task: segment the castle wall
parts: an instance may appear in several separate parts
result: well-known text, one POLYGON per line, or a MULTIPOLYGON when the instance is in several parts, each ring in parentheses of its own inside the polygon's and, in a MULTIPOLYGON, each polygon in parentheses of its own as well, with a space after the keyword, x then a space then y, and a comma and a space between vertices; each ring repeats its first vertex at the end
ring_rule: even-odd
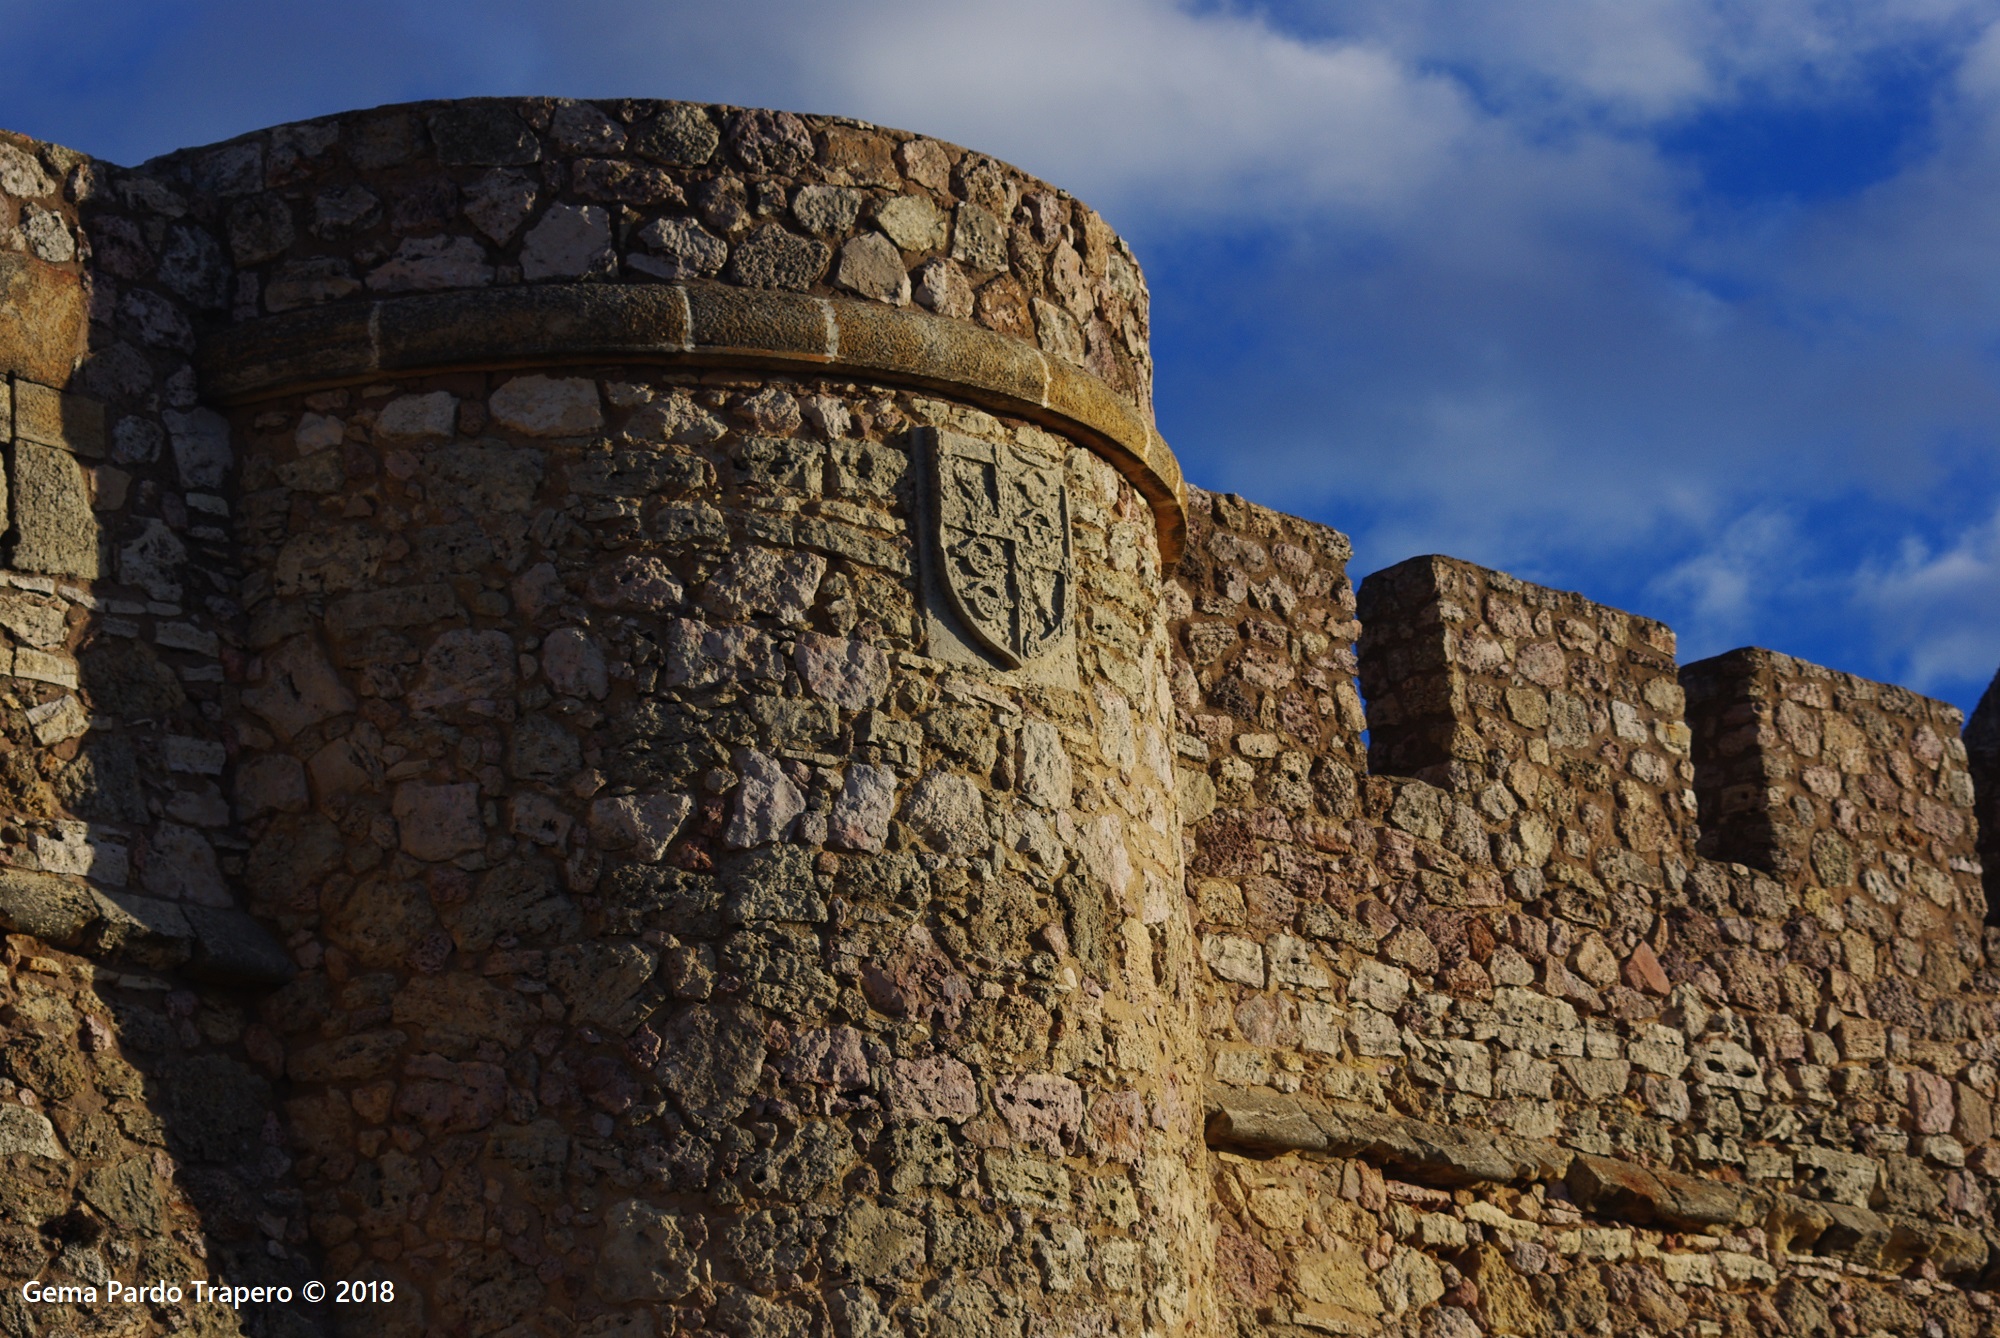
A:
MULTIPOLYGON (((1833 1321, 1897 1330, 1897 1315, 1984 1316, 1995 1034, 1962 778, 1948 707, 1781 659, 1785 683, 1820 708, 1819 734, 1877 740, 1846 759, 1854 799, 1812 812, 1850 851, 1788 869, 1711 861, 1696 822, 1733 779, 1716 773, 1712 740, 1777 691, 1721 675, 1713 660, 1676 675, 1666 627, 1446 558, 1417 558, 1363 582, 1357 627, 1323 606, 1249 599, 1268 584, 1274 544, 1344 556, 1341 537, 1241 502, 1195 493, 1183 578, 1181 728, 1223 748, 1184 751, 1183 795, 1234 794, 1194 827, 1190 888, 1208 967, 1218 1297, 1238 1325, 1362 1333, 1388 1328, 1535 1333, 1710 1325, 1745 1334, 1779 1321, 1807 1333, 1833 1321), (1282 709, 1282 692, 1244 690, 1246 667, 1266 686, 1300 672, 1331 612, 1357 641, 1373 770, 1353 785, 1303 787, 1258 730, 1282 709), (1291 648, 1278 674, 1246 657, 1248 644, 1291 648)), ((1360 719, 1328 708, 1317 753, 1348 770, 1361 752, 1360 719)), ((1788 823, 1803 821, 1786 791, 1774 805, 1788 823)))
POLYGON ((574 375, 457 375, 261 403, 245 411, 247 560, 278 575, 253 614, 246 767, 273 781, 251 859, 255 907, 295 939, 305 971, 283 993, 302 1175, 330 1268, 377 1270, 424 1299, 383 1321, 486 1333, 519 1316, 647 1314, 741 1333, 913 1323, 966 1334, 1085 1311, 1122 1330, 1187 1324, 1195 1279, 1170 1243, 1198 1230, 1193 1031, 1161 1028, 1192 1006, 1192 954, 1179 908, 1159 616, 1141 593, 1155 561, 1146 507, 1108 466, 1039 428, 880 386, 659 372, 642 366, 574 375), (1089 687, 1008 680, 928 657, 914 570, 910 428, 929 424, 1014 443, 1067 469, 1079 573, 1075 659, 1089 687))

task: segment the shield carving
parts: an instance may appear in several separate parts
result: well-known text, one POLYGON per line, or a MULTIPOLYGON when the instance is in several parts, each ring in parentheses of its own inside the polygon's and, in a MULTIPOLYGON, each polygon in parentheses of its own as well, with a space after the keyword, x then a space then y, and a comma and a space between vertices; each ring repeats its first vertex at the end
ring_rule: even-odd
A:
POLYGON ((939 430, 932 434, 931 475, 938 572, 952 605, 966 629, 1003 665, 1014 669, 1055 649, 1066 633, 1071 614, 1072 559, 1065 483, 1060 467, 1009 446, 939 430))

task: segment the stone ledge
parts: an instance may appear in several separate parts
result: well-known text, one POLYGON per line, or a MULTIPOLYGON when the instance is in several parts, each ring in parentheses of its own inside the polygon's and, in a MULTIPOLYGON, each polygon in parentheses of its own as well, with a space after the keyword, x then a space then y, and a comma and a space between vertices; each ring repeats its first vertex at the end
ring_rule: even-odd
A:
POLYGON ((228 404, 400 373, 629 361, 752 367, 877 378, 955 394, 994 410, 1027 417, 1074 437, 1107 460, 1145 496, 1155 515, 1164 564, 1170 568, 1181 551, 1185 527, 1185 484, 1171 451, 1142 411, 1094 374, 1050 359, 1031 343, 978 326, 862 301, 704 283, 559 284, 414 295, 308 309, 248 321, 208 337, 197 353, 205 397, 228 404))
POLYGON ((1774 1254, 1781 1260, 1788 1250, 1894 1272, 1925 1259, 1947 1278, 1974 1275, 1984 1270, 1990 1250, 1984 1237, 1960 1227, 1695 1177, 1572 1151, 1539 1141, 1453 1127, 1358 1107, 1338 1107, 1295 1096, 1212 1088, 1207 1096, 1207 1139, 1209 1146, 1259 1154, 1293 1152, 1363 1160, 1389 1168, 1417 1183, 1454 1187, 1482 1184, 1561 1183, 1578 1206, 1620 1221, 1684 1231, 1760 1226, 1770 1234, 1774 1254))
POLYGON ((0 867, 0 930, 26 934, 99 961, 151 970, 179 970, 194 978, 230 987, 267 988, 283 984, 292 974, 291 962, 278 943, 249 916, 235 909, 190 906, 149 897, 107 892, 57 875, 0 867))
POLYGON ((1335 1108, 1302 1098, 1229 1091, 1211 1094, 1207 1130, 1209 1145, 1265 1152, 1296 1151, 1363 1160, 1394 1167, 1416 1182, 1443 1186, 1561 1180, 1573 1155, 1564 1149, 1526 1139, 1462 1129, 1355 1107, 1335 1108))

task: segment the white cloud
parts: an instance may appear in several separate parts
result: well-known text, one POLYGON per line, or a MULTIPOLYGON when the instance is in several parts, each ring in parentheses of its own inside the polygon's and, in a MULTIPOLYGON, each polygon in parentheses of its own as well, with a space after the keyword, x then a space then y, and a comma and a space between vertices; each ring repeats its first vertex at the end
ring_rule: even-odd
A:
POLYGON ((1373 44, 1303 41, 1251 16, 1223 12, 1198 15, 1154 0, 1018 0, 1002 7, 889 3, 867 6, 870 36, 824 74, 844 102, 889 123, 937 129, 1114 203, 1141 199, 1150 210, 1249 211, 1307 199, 1363 207, 1393 205, 1455 165, 1481 127, 1456 82, 1417 69, 1373 44))
POLYGON ((2000 100, 2000 21, 1987 27, 1970 46, 1957 72, 1955 82, 1958 90, 1971 101, 1990 103, 2000 100))
POLYGON ((1854 577, 1854 603, 1867 615, 1874 632, 1899 650, 1895 657, 1908 685, 1923 691, 1939 684, 1983 684, 2000 664, 2000 529, 2000 509, 1987 522, 1969 528, 1935 550, 1916 537, 1906 541, 1900 554, 1891 562, 1865 565, 1854 577))
POLYGON ((1863 6, 1832 0, 1767 0, 1751 6, 1724 0, 1494 0, 1471 6, 1454 0, 1379 0, 1351 24, 1354 30, 1386 34, 1398 50, 1475 69, 1500 100, 1517 109, 1589 105, 1630 123, 1656 122, 1731 100, 1749 89, 1819 97, 1850 83, 1885 51, 1935 40, 1942 34, 1963 34, 1983 23, 1991 8, 1977 0, 1882 0, 1863 6))
POLYGON ((1696 552, 1650 581, 1647 591, 1675 611, 1686 658, 1697 658, 1756 638, 1757 622, 1775 595, 1798 579, 1802 539, 1794 517, 1774 509, 1756 509, 1734 518, 1696 552))

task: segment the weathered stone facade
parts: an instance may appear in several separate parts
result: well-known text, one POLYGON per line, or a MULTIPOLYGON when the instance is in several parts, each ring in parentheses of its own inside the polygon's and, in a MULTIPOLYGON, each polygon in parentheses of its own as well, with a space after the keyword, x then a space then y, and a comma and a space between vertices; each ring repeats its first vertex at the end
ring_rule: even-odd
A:
POLYGON ((1963 736, 1950 707, 1759 650, 1678 667, 1668 627, 1442 557, 1408 561, 1352 587, 1337 532, 1185 486, 1152 424, 1145 285, 1126 247, 1080 202, 977 153, 848 121, 690 104, 488 100, 400 107, 284 127, 126 170, 17 138, 0 142, 0 341, 7 431, 0 855, 0 1331, 920 1338, 1281 1331, 1357 1334, 1996 1332, 2000 941, 1984 924, 2000 746, 1993 693, 1963 736), (194 1280, 295 1290, 241 1309, 197 1296, 194 1280), (368 1284, 361 1302, 307 1301, 310 1279, 368 1284), (109 1300, 110 1283, 181 1285, 181 1299, 109 1300), (94 1292, 34 1300, 29 1279, 94 1292))

